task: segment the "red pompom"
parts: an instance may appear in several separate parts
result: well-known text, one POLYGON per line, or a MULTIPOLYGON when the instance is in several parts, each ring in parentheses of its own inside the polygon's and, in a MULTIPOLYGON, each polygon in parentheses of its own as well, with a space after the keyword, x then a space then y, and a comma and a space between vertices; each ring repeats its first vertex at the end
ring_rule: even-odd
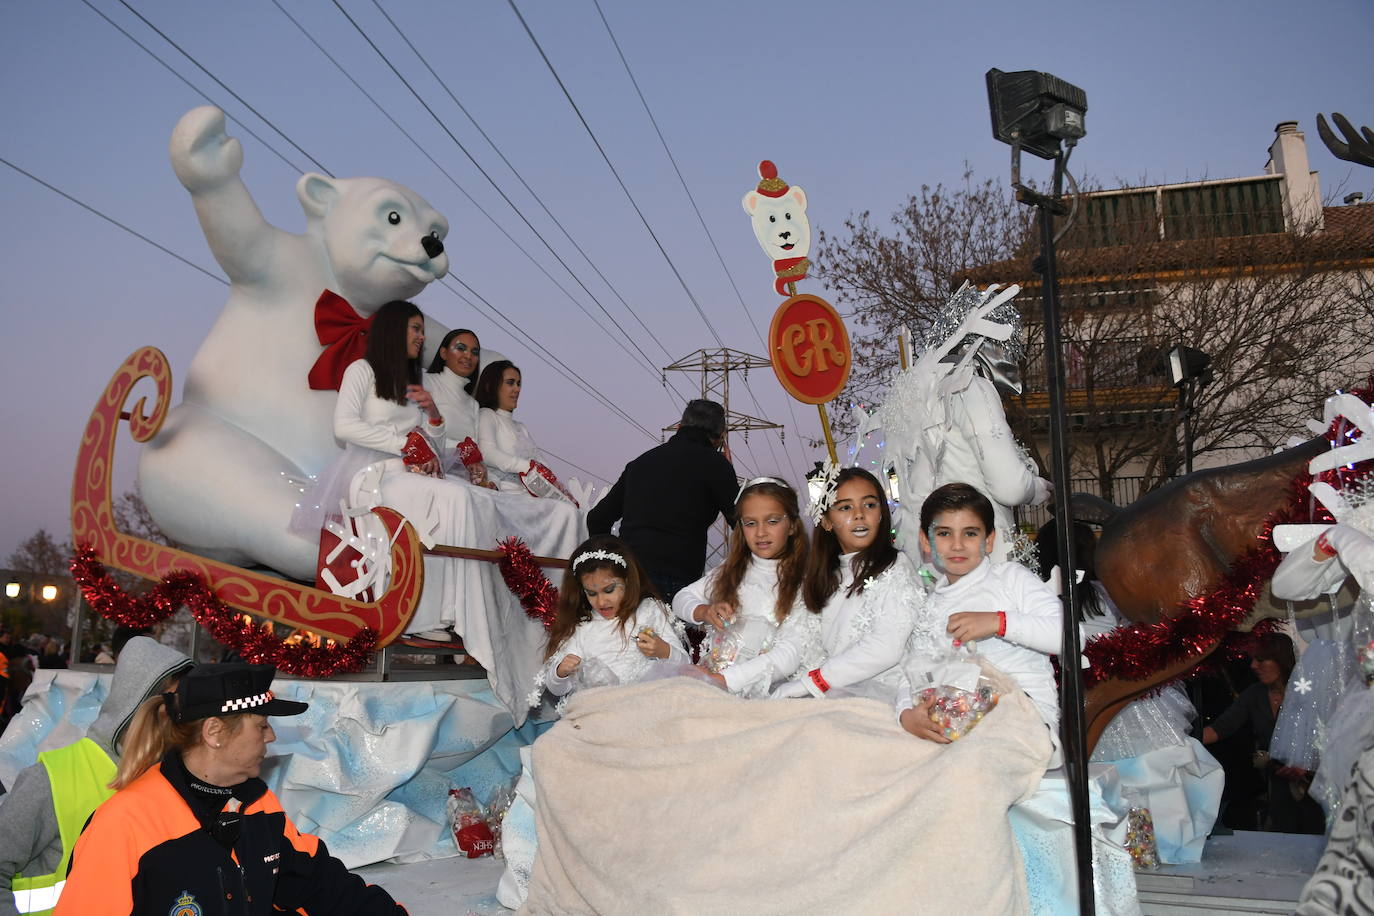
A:
POLYGON ((776 179, 778 174, 775 164, 770 160, 765 159, 760 162, 758 169, 761 178, 767 180, 776 179))

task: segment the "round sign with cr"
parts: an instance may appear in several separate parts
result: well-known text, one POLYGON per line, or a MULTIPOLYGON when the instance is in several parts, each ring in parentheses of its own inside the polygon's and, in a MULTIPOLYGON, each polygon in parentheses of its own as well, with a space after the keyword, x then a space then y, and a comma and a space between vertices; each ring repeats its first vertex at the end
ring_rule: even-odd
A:
POLYGON ((810 404, 822 404, 835 398, 843 389, 850 375, 852 360, 850 341, 842 319, 831 305, 819 297, 804 294, 791 297, 782 303, 773 317, 769 334, 770 359, 775 373, 783 387, 797 400, 810 404))

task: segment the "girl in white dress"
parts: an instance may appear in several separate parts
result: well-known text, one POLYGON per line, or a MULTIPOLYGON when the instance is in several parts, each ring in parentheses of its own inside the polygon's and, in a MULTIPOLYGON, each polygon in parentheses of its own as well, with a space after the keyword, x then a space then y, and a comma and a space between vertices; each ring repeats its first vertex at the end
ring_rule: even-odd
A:
POLYGON ((741 488, 735 503, 737 519, 726 560, 698 581, 680 589, 673 601, 673 610, 682 621, 711 627, 704 650, 718 641, 724 648, 715 670, 705 672, 718 685, 739 696, 765 696, 774 683, 796 671, 802 646, 818 642, 818 617, 807 612, 800 594, 809 551, 800 516, 797 494, 785 481, 768 476, 751 479, 741 488), (800 638, 788 638, 798 629, 807 630, 800 638))
POLYGON ((491 480, 503 491, 527 493, 519 475, 530 472, 539 459, 539 452, 525 425, 513 417, 521 392, 521 372, 509 360, 501 360, 484 367, 475 390, 475 399, 480 406, 478 442, 491 480))
POLYGON ((634 683, 649 677, 660 662, 690 663, 679 628, 655 593, 652 584, 627 546, 617 537, 598 534, 578 546, 563 577, 556 619, 549 630, 544 665, 536 679, 530 705, 537 705, 545 687, 560 698, 581 687, 634 683))
POLYGON ((774 697, 823 697, 834 688, 849 688, 847 693, 862 693, 890 699, 902 677, 901 660, 926 600, 912 563, 893 545, 890 507, 876 478, 863 468, 852 467, 841 470, 811 509, 817 521, 802 594, 810 615, 820 615, 819 638, 822 663, 774 691, 774 697))

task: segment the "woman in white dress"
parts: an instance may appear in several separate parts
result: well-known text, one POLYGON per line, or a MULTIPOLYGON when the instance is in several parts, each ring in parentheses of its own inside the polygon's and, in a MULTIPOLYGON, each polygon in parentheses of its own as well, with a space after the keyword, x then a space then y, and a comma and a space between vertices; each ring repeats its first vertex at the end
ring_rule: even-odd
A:
POLYGON ((524 424, 512 417, 521 395, 521 372, 509 360, 501 360, 484 367, 476 387, 475 398, 481 408, 479 418, 479 443, 490 479, 503 491, 523 493, 527 492, 520 475, 530 472, 539 458, 538 449, 524 424))
MULTIPOLYGON (((439 457, 447 437, 447 422, 433 395, 423 387, 419 355, 423 342, 423 316, 413 304, 396 300, 377 310, 364 358, 351 364, 344 373, 334 417, 334 435, 347 446, 339 472, 349 473, 348 504, 352 511, 386 505, 404 514, 424 543, 489 549, 514 532, 507 531, 499 493, 472 486, 465 478, 441 477, 439 457)), ((411 634, 436 641, 451 641, 453 629, 463 637, 465 651, 486 667, 495 693, 523 722, 523 689, 539 665, 543 628, 525 614, 492 562, 425 556, 424 589, 409 628, 411 634)), ((540 525, 525 525, 531 551, 538 555, 566 556, 579 539, 577 512, 544 512, 540 525)))
POLYGON ((446 334, 427 370, 423 381, 445 418, 447 455, 443 456, 447 465, 453 458, 452 450, 467 437, 477 442, 479 406, 472 395, 479 375, 481 353, 480 343, 475 333, 467 329, 454 329, 446 334))

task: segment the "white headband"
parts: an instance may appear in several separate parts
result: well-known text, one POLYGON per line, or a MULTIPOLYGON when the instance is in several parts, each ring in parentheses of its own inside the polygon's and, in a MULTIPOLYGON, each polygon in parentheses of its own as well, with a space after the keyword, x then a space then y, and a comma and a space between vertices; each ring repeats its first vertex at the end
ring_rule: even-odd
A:
POLYGON ((628 570, 628 566, 623 556, 602 549, 582 553, 573 560, 571 568, 575 570, 579 566, 588 561, 593 560, 604 560, 612 562, 628 570))
POLYGON ((754 486, 766 483, 775 484, 790 490, 790 485, 785 481, 775 477, 765 476, 753 478, 745 482, 740 488, 735 498, 735 502, 737 505, 746 490, 754 486))

